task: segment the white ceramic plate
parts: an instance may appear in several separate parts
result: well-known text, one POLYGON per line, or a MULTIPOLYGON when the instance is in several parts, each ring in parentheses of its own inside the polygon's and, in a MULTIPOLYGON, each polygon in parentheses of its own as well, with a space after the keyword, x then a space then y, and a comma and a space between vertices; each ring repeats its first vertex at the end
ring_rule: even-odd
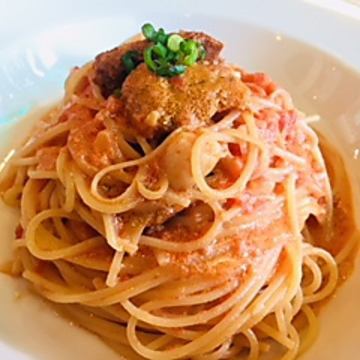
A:
MULTIPOLYGON (((320 127, 340 148, 354 178, 354 188, 359 191, 360 171, 360 73, 360 35, 359 12, 351 18, 298 1, 186 1, 176 2, 146 1, 62 1, 58 3, 50 1, 0 1, 0 145, 2 154, 24 135, 29 124, 16 125, 20 117, 39 104, 47 103, 61 94, 64 79, 72 66, 82 64, 101 51, 112 47, 137 32, 141 24, 147 20, 171 30, 182 28, 207 31, 226 43, 225 55, 231 61, 251 70, 265 71, 291 92, 297 106, 309 113, 319 113, 323 118, 320 127)), ((0 359, 85 359, 89 360, 116 359, 116 355, 93 336, 73 326, 57 316, 42 301, 23 291, 23 283, 0 275, 0 359)), ((331 360, 346 359, 358 359, 360 355, 360 263, 350 280, 338 291, 335 298, 322 312, 320 336, 315 345, 303 358, 308 360, 321 359, 331 360)), ((8 258, 15 224, 16 213, 2 206, 0 224, 0 261, 8 258)))

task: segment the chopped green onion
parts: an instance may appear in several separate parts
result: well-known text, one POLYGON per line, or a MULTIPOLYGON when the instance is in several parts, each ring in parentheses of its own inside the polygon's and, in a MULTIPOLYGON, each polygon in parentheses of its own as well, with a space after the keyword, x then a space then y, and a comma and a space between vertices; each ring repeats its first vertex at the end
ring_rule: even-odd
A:
POLYGON ((180 48, 183 53, 187 55, 191 54, 198 46, 196 41, 189 39, 187 40, 185 40, 182 44, 181 42, 180 48))
POLYGON ((141 59, 141 54, 137 51, 129 51, 122 57, 122 61, 124 66, 127 73, 129 73, 135 69, 139 62, 140 57, 141 59))
POLYGON ((166 46, 169 35, 166 34, 164 30, 165 29, 160 28, 156 34, 155 38, 154 36, 154 41, 157 42, 158 42, 166 46))
POLYGON ((167 48, 163 45, 160 43, 156 43, 152 48, 153 52, 161 58, 165 58, 168 52, 167 48))
POLYGON ((170 63, 175 63, 179 60, 180 56, 180 53, 171 51, 168 51, 166 58, 167 62, 170 63))
POLYGON ((184 65, 178 64, 180 65, 171 65, 167 64, 167 65, 163 67, 159 67, 157 70, 157 74, 161 76, 167 77, 171 77, 176 76, 183 74, 186 70, 188 68, 184 65))
POLYGON ((172 51, 174 52, 178 52, 180 49, 180 45, 184 40, 180 35, 176 34, 172 34, 168 39, 167 43, 167 47, 172 51))
MULTIPOLYGON (((154 44, 144 50, 144 61, 150 70, 161 76, 167 77, 171 77, 183 74, 187 69, 188 67, 193 65, 199 60, 204 60, 206 56, 206 51, 203 45, 199 42, 192 39, 185 39, 178 34, 167 34, 162 27, 157 32, 151 24, 144 24, 142 27, 142 32, 147 40, 148 39, 154 44)), ((123 59, 124 65, 128 72, 134 69, 138 63, 138 58, 134 58, 129 56, 123 59)))
POLYGON ((157 69, 156 74, 164 77, 169 77, 169 68, 168 64, 164 66, 161 66, 157 69))
POLYGON ((130 73, 131 71, 135 69, 135 64, 131 58, 129 57, 125 57, 124 55, 123 59, 123 63, 126 71, 126 73, 130 73))
POLYGON ((155 63, 152 58, 152 47, 148 47, 150 48, 145 49, 144 54, 144 61, 149 68, 153 71, 155 71, 157 67, 155 63))
POLYGON ((184 65, 180 64, 179 65, 175 65, 170 67, 169 72, 170 76, 175 76, 183 74, 186 70, 188 68, 184 65))
POLYGON ((190 54, 184 57, 183 64, 188 65, 186 66, 191 66, 196 62, 198 58, 199 52, 197 47, 195 47, 190 54))
POLYGON ((152 41, 155 37, 157 33, 154 28, 150 23, 147 23, 142 26, 142 32, 145 38, 152 41))

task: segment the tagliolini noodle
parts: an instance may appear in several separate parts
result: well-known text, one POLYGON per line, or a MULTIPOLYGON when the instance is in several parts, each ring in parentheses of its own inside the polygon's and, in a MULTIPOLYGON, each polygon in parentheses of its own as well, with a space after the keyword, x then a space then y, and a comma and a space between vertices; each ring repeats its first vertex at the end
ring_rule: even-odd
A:
MULTIPOLYGON (((331 171, 333 180, 331 185, 316 133, 308 125, 315 117, 307 117, 295 109, 288 93, 269 81, 264 85, 264 75, 250 74, 231 68, 248 93, 242 105, 218 114, 217 118, 200 127, 180 126, 156 141, 128 128, 121 98, 104 96, 94 80, 92 62, 71 73, 66 85, 64 100, 48 112, 23 146, 18 149, 9 161, 1 178, 1 190, 5 203, 20 208, 20 221, 15 242, 14 258, 9 271, 28 280, 40 295, 56 304, 58 310, 83 327, 95 333, 127 359, 228 359, 237 358, 258 359, 271 348, 278 347, 282 359, 293 359, 314 341, 317 328, 314 307, 332 294, 338 282, 340 264, 346 262, 355 244, 355 234, 350 195, 337 190, 337 200, 332 199, 343 172, 331 171), (338 243, 339 226, 348 227, 346 242, 338 243), (121 119, 114 117, 111 108, 120 107, 121 119)), ((329 156, 330 167, 343 166, 337 156, 329 156)))

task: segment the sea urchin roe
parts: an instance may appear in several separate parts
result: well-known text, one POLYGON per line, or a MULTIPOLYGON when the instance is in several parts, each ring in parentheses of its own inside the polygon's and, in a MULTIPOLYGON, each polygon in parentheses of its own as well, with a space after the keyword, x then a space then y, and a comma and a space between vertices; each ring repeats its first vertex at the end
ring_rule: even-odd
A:
MULTIPOLYGON (((102 53, 97 56, 94 62, 92 69, 93 74, 92 78, 94 82, 100 89, 102 95, 106 98, 113 94, 116 89, 120 89, 125 79, 134 68, 144 61, 144 54, 146 49, 150 48, 151 41, 146 39, 144 40, 139 40, 123 44, 111 50, 102 53)), ((206 56, 201 57, 201 61, 205 60, 210 63, 216 62, 223 47, 221 42, 202 32, 191 32, 182 31, 178 35, 187 40, 191 40, 195 41, 203 46, 206 52, 206 56)))
POLYGON ((139 65, 126 79, 122 88, 122 99, 124 103, 125 111, 131 127, 148 139, 160 137, 181 126, 185 126, 193 129, 213 123, 212 117, 217 113, 231 108, 242 108, 248 92, 247 88, 239 78, 233 76, 234 71, 232 67, 222 62, 217 64, 195 64, 176 82, 174 78, 170 80, 158 76, 147 68, 144 64, 139 65), (148 118, 155 110, 158 117, 153 123, 149 123, 148 118))

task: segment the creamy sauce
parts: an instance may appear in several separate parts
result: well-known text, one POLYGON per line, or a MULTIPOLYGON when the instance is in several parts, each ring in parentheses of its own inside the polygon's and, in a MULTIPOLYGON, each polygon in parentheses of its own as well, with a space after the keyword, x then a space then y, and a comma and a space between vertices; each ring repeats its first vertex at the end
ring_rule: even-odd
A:
MULTIPOLYGON (((355 207, 353 201, 353 194, 349 177, 346 172, 345 165, 339 154, 329 145, 324 142, 321 147, 324 155, 334 191, 334 197, 335 201, 332 234, 330 240, 325 239, 323 228, 313 223, 309 225, 309 229, 316 245, 326 249, 335 256, 341 253, 345 248, 348 255, 339 265, 340 275, 339 285, 343 283, 351 274, 354 268, 354 264, 360 240, 360 234, 356 227, 355 216, 355 207)), ((38 300, 31 295, 25 299, 23 308, 20 313, 25 318, 32 318, 39 315, 39 308, 41 309, 45 306, 43 301, 36 303, 38 300), (31 302, 28 308, 25 308, 25 303, 31 302)), ((80 341, 85 335, 85 339, 89 338, 89 344, 93 341, 92 336, 87 333, 84 335, 82 330, 73 327, 70 332, 74 337, 78 336, 80 341)), ((5 237, 9 242, 3 242, 1 248, 5 248, 9 251, 14 236, 13 231, 5 237)), ((54 314, 48 308, 44 311, 42 323, 49 321, 54 314)), ((43 110, 42 112, 36 112, 23 121, 33 124, 38 117, 39 113, 45 114, 43 110)), ((58 318, 56 318, 56 329, 62 329, 66 333, 67 325, 58 318)), ((96 350, 100 346, 101 351, 108 352, 112 355, 110 351, 97 342, 88 348, 96 350)), ((102 258, 103 262, 107 260, 105 254, 94 253, 92 256, 102 258)), ((315 312, 329 300, 327 299, 318 303, 315 307, 315 312)), ((9 312, 14 313, 15 309, 19 307, 8 304, 9 312)), ((15 324, 12 322, 13 331, 16 331, 15 324)), ((66 340, 60 344, 70 344, 66 340)), ((20 334, 19 338, 23 339, 25 335, 20 334)), ((14 290, 9 290, 8 296, 14 290)), ((27 292, 25 290, 21 290, 22 294, 27 292)), ((69 354, 72 348, 68 346, 69 354)), ((86 259, 73 259, 78 260, 86 261, 86 259)), ((7 282, 9 279, 0 279, 7 282)), ((4 255, 0 258, 4 261, 4 255)), ((12 223, 15 227, 16 222, 12 223)), ((91 355, 90 358, 96 358, 91 355)), ((41 343, 39 336, 39 344, 41 343)), ((1 270, 8 270, 8 268, 1 270)))
MULTIPOLYGON (((316 221, 309 220, 307 224, 315 245, 328 250, 334 257, 343 252, 347 254, 344 259, 339 265, 340 279, 339 284, 346 280, 351 274, 354 268, 354 264, 360 241, 360 233, 356 226, 355 215, 355 207, 353 202, 354 198, 350 180, 346 171, 345 164, 338 152, 318 134, 320 139, 320 144, 330 178, 334 194, 334 208, 333 221, 330 239, 325 236, 324 231, 324 227, 318 225, 316 221)), ((48 123, 52 121, 53 110, 57 103, 40 108, 33 111, 24 118, 21 123, 14 127, 14 134, 18 132, 24 134, 28 134, 37 129, 44 127, 48 123), (19 131, 24 129, 24 123, 27 131, 19 131)), ((7 251, 7 255, 0 258, 0 271, 4 273, 10 273, 9 252, 7 251)), ((24 141, 13 136, 16 140, 12 147, 13 148, 9 153, 10 156, 18 146, 24 141)), ((8 159, 7 155, 0 165, 0 169, 3 169, 8 159)), ((109 260, 107 256, 100 260, 104 262, 109 260)), ((89 254, 92 259, 95 254, 89 254)))
POLYGON ((331 234, 328 240, 324 234, 324 228, 313 224, 309 228, 316 245, 329 251, 335 257, 339 257, 339 285, 350 276, 354 268, 355 259, 358 252, 360 241, 360 233, 356 223, 355 216, 354 196, 350 180, 343 160, 337 151, 329 144, 323 141, 321 143, 321 149, 325 160, 333 191, 334 201, 333 221, 331 229, 331 234))

